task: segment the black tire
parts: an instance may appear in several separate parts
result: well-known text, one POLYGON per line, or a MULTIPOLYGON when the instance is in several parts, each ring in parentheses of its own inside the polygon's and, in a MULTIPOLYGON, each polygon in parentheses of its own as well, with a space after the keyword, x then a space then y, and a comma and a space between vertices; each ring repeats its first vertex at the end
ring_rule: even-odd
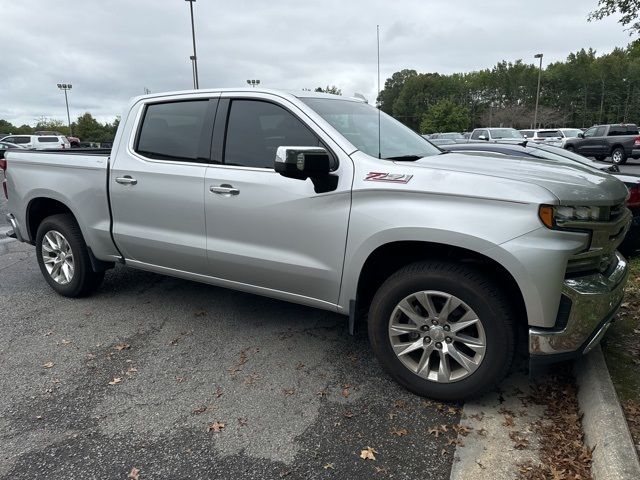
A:
POLYGON ((494 388, 507 375, 513 360, 516 338, 513 322, 513 309, 503 289, 489 277, 473 267, 457 263, 441 261, 423 261, 406 266, 390 277, 379 289, 375 295, 370 308, 368 323, 369 336, 373 351, 384 368, 395 380, 409 390, 419 395, 443 401, 457 401, 477 396, 494 388), (394 351, 389 336, 389 325, 393 311, 400 301, 411 294, 427 290, 434 290, 454 295, 474 310, 482 324, 486 340, 484 357, 475 371, 464 378, 446 383, 423 378, 404 365, 394 351))
POLYGON ((618 147, 614 149, 613 150, 611 154, 612 162, 615 164, 619 165, 623 165, 625 164, 627 160, 627 156, 625 151, 623 147, 618 147))
POLYGON ((571 152, 575 152, 575 148, 572 146, 568 146, 566 147, 565 148, 565 149, 571 152))
POLYGON ((603 155, 596 155, 594 158, 598 161, 604 161, 607 157, 603 155))
POLYGON ((88 295, 100 286, 104 277, 104 272, 95 272, 92 268, 87 247, 78 224, 71 214, 57 214, 44 219, 38 227, 36 238, 36 253, 39 266, 46 281, 58 294, 68 297, 80 297, 88 295), (69 244, 73 257, 73 273, 69 282, 62 284, 57 282, 48 271, 45 265, 43 246, 43 242, 46 234, 52 231, 59 232, 69 244))

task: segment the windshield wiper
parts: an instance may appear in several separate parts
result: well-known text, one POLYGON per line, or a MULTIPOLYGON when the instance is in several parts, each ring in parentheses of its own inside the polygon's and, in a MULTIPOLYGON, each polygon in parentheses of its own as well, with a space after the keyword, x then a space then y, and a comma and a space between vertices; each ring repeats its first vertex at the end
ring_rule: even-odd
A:
POLYGON ((424 157, 424 155, 401 155, 403 156, 399 156, 385 157, 386 160, 407 161, 413 161, 418 160, 424 157))

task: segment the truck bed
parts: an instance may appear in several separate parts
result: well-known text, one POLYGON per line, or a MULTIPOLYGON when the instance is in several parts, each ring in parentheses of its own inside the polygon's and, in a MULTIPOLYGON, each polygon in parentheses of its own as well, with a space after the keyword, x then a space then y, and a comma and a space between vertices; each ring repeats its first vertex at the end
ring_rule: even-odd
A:
POLYGON ((47 198, 57 200, 73 213, 88 243, 94 249, 94 253, 103 257, 116 257, 118 253, 111 238, 111 218, 108 197, 108 174, 110 149, 79 149, 44 151, 24 150, 17 149, 7 151, 7 177, 13 179, 9 184, 9 205, 25 205, 26 209, 13 208, 23 238, 34 243, 36 231, 30 226, 33 219, 39 214, 38 207, 39 198, 47 198))

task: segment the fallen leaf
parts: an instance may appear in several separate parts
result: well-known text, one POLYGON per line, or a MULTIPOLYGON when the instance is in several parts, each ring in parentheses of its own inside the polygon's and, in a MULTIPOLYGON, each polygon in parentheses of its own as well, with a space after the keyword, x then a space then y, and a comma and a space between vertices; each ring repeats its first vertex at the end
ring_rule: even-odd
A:
POLYGON ((107 383, 110 385, 114 385, 118 384, 122 382, 122 378, 120 377, 115 377, 109 382, 107 383))
POLYGON ((42 365, 45 368, 51 368, 55 365, 54 362, 50 361, 42 365))
POLYGON ((344 412, 343 415, 346 418, 351 418, 355 415, 354 414, 352 411, 348 410, 344 412))
POLYGON ((133 374, 138 372, 138 369, 135 367, 131 366, 131 368, 130 366, 126 372, 127 375, 133 375, 133 374))
POLYGON ((181 376, 176 376, 178 377, 175 377, 176 382, 179 383, 183 383, 185 381, 185 377, 181 376))
POLYGON ((115 345, 113 348, 118 351, 127 350, 131 348, 131 347, 129 344, 125 343, 122 343, 115 345))
POLYGON ((397 436, 404 436, 408 434, 409 433, 407 429, 403 428, 402 429, 398 429, 394 427, 390 431, 391 434, 397 436))
POLYGON ((387 473, 387 471, 388 471, 386 467, 381 467, 375 466, 376 474, 381 473, 387 473))
POLYGON ((469 427, 461 425, 453 425, 453 429, 457 434, 465 437, 470 433, 472 429, 469 427))
POLYGON ((295 393, 295 389, 291 388, 292 389, 283 389, 283 393, 287 396, 293 395, 295 393))
POLYGON ((222 396, 223 392, 222 388, 219 385, 216 389, 215 394, 216 398, 220 398, 222 396))
POLYGON ((300 362, 295 366, 296 370, 300 370, 303 369, 305 365, 301 362, 300 362))
POLYGON ((247 418, 238 418, 238 424, 241 426, 247 426, 247 418))
POLYGON ((72 342, 70 340, 64 339, 60 342, 61 344, 62 345, 66 345, 64 346, 71 344, 72 342))
POLYGON ((193 414, 200 414, 206 412, 208 408, 206 405, 201 406, 197 407, 193 410, 193 414))
POLYGON ((366 447, 366 448, 362 450, 360 454, 360 458, 367 460, 375 460, 376 458, 374 454, 378 454, 378 453, 374 448, 370 447, 366 447))
POLYGON ((508 427, 512 427, 515 425, 514 420, 514 418, 510 415, 505 415, 505 421, 501 424, 504 426, 508 427))
POLYGON ((225 428, 225 424, 221 422, 217 421, 209 425, 207 430, 210 432, 212 431, 215 432, 219 432, 223 429, 225 428))
POLYGON ((332 463, 328 463, 326 464, 322 467, 326 470, 330 469, 334 469, 334 464, 332 463))
POLYGON ((126 478, 134 480, 139 480, 140 469, 133 467, 126 478))

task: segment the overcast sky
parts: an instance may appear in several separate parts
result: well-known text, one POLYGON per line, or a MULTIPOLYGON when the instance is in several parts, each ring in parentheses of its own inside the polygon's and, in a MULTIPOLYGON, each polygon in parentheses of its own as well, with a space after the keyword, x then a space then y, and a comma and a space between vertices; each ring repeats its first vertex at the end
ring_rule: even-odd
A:
MULTIPOLYGON (((534 53, 544 52, 546 62, 564 59, 570 52, 589 45, 602 54, 631 41, 614 18, 590 24, 586 18, 598 0, 485 0, 481 2, 470 0, 270 0, 197 0, 194 7, 201 88, 246 86, 246 79, 259 78, 265 87, 299 89, 336 84, 347 96, 359 91, 372 101, 376 98, 376 23, 381 27, 381 82, 397 70, 410 67, 421 72, 453 73, 490 67, 502 59, 532 62, 534 53)), ((121 114, 128 98, 142 93, 145 87, 155 92, 192 88, 190 57, 192 50, 188 3, 183 0, 5 0, 0 11, 0 118, 19 124, 31 123, 41 116, 66 120, 63 94, 55 85, 63 81, 74 84, 69 97, 72 119, 88 110, 103 122, 121 114)))

